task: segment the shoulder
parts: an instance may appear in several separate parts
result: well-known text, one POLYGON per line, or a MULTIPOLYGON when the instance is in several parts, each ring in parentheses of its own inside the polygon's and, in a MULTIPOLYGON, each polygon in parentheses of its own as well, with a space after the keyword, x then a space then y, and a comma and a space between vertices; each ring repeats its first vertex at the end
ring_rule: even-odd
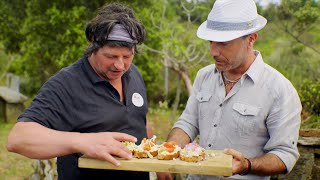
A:
POLYGON ((209 65, 208 65, 202 68, 198 71, 198 75, 206 75, 211 74, 215 72, 215 64, 211 64, 209 65))
POLYGON ((135 64, 131 64, 130 69, 129 70, 135 74, 139 74, 140 75, 139 69, 138 68, 135 64))
POLYGON ((130 77, 142 79, 141 80, 143 79, 141 74, 138 68, 135 64, 131 64, 129 71, 129 73, 128 73, 130 77))
POLYGON ((290 98, 299 99, 298 93, 292 83, 282 74, 279 71, 267 64, 265 64, 265 70, 263 75, 263 79, 265 82, 266 87, 268 88, 270 92, 275 98, 279 99, 283 99, 290 98))
POLYGON ((48 81, 59 81, 63 82, 66 81, 71 78, 78 78, 76 79, 82 78, 83 74, 83 68, 82 70, 83 63, 82 59, 81 59, 76 62, 68 66, 63 68, 51 77, 48 81))
POLYGON ((199 70, 196 76, 195 83, 200 81, 204 81, 208 79, 214 75, 215 73, 219 73, 216 70, 215 65, 213 64, 209 64, 211 65, 208 65, 204 67, 199 70))
POLYGON ((43 86, 41 89, 41 90, 46 89, 46 90, 50 89, 52 91, 60 91, 64 89, 68 89, 73 86, 73 83, 75 83, 84 78, 84 74, 82 68, 82 62, 83 61, 79 60, 78 61, 72 64, 67 67, 63 68, 48 79, 48 80, 43 86))
POLYGON ((84 59, 81 59, 72 64, 66 67, 61 69, 61 70, 55 75, 59 77, 62 76, 66 77, 70 76, 75 77, 73 76, 78 77, 82 78, 81 77, 82 75, 84 71, 83 72, 84 59))

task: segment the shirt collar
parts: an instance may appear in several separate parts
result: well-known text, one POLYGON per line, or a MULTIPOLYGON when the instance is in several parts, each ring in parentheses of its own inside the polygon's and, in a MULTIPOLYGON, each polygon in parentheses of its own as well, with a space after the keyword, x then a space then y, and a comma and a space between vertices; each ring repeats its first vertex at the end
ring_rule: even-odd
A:
POLYGON ((219 84, 223 84, 223 80, 221 74, 221 73, 215 66, 214 70, 214 74, 218 74, 219 78, 219 84))
POLYGON ((262 74, 264 67, 264 62, 261 55, 259 51, 255 51, 256 58, 249 68, 245 74, 247 74, 247 76, 251 78, 254 83, 258 82, 261 77, 263 73, 262 74))
MULTIPOLYGON (((254 83, 256 83, 261 77, 263 70, 264 66, 264 62, 262 58, 261 53, 258 51, 254 51, 256 57, 254 61, 246 72, 245 74, 250 78, 251 78, 254 83)), ((215 74, 218 73, 221 75, 220 70, 219 72, 217 68, 215 68, 214 71, 215 74)), ((241 82, 242 84, 245 78, 241 78, 241 82)), ((222 78, 222 77, 218 80, 223 81, 222 78)), ((220 81, 219 83, 221 83, 220 81)))

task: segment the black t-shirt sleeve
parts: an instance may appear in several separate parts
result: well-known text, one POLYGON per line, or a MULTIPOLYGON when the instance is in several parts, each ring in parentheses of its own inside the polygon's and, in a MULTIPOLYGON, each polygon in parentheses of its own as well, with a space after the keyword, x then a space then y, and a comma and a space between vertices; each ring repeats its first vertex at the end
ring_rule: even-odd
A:
POLYGON ((34 99, 29 108, 28 108, 19 116, 18 121, 36 122, 46 127, 57 130, 66 131, 71 131, 72 127, 70 123, 70 118, 72 118, 71 114, 67 112, 68 105, 71 105, 71 97, 67 90, 67 84, 63 83, 62 78, 64 78, 62 73, 58 74, 50 78, 43 86, 40 90, 38 94, 34 99))

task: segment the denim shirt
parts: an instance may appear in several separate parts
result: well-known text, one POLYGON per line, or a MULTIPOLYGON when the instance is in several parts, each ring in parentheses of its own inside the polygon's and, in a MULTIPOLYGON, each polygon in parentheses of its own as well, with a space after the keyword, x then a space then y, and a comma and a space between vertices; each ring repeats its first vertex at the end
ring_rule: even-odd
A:
MULTIPOLYGON (((256 51, 256 58, 247 71, 243 74, 241 78, 226 96, 225 89, 221 73, 216 69, 214 64, 205 67, 199 70, 194 83, 192 93, 188 100, 186 107, 184 111, 175 124, 173 128, 181 128, 187 133, 192 141, 198 134, 200 137, 200 145, 207 149, 223 150, 225 148, 232 148, 242 153, 245 157, 250 158, 260 156, 266 153, 271 153, 276 155, 285 163, 288 173, 292 169, 299 157, 299 153, 297 147, 297 143, 299 135, 301 106, 299 97, 293 85, 280 73, 268 65, 264 63, 260 53, 256 51)), ((258 176, 252 175, 242 176, 236 175, 231 177, 237 179, 269 179, 269 176, 258 176)), ((217 177, 208 177, 192 176, 188 179, 221 179, 217 177)))

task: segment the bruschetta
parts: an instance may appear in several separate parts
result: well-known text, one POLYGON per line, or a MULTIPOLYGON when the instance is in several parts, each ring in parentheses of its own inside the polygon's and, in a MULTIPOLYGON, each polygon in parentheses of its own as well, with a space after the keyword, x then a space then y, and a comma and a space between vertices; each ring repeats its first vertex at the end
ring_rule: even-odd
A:
POLYGON ((156 136, 154 136, 150 139, 143 138, 140 145, 138 146, 137 147, 134 152, 134 157, 139 158, 151 158, 151 159, 158 155, 158 145, 156 143, 156 136))
POLYGON ((205 159, 206 155, 205 149, 201 147, 196 143, 188 143, 180 152, 180 158, 182 161, 191 162, 197 162, 201 161, 205 159))
POLYGON ((158 156, 156 157, 160 160, 173 160, 175 158, 179 158, 179 153, 181 148, 175 143, 177 142, 171 141, 169 142, 165 142, 161 144, 158 151, 158 156))

